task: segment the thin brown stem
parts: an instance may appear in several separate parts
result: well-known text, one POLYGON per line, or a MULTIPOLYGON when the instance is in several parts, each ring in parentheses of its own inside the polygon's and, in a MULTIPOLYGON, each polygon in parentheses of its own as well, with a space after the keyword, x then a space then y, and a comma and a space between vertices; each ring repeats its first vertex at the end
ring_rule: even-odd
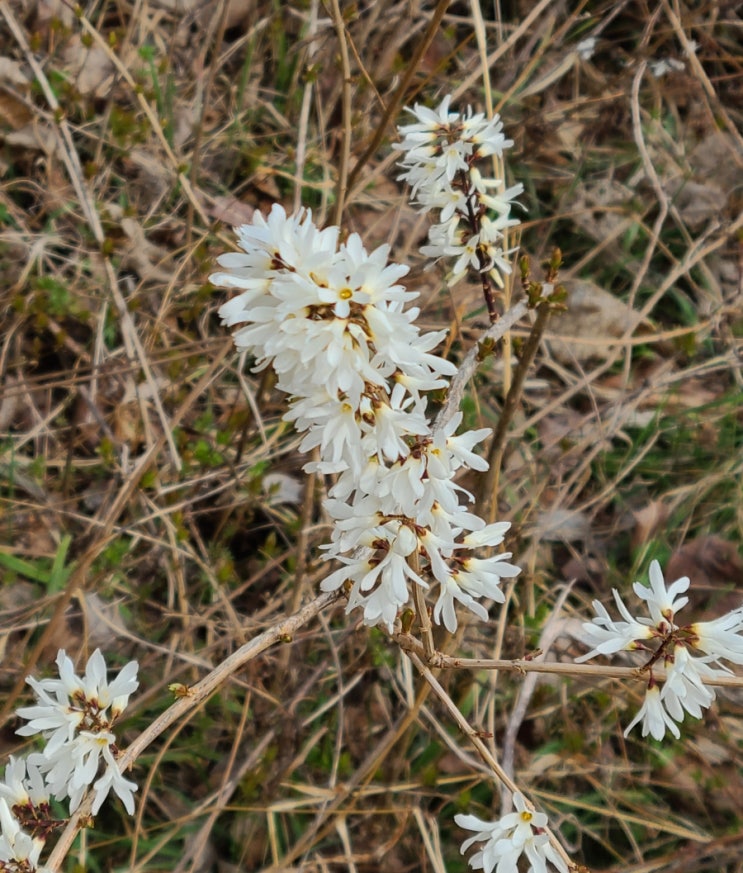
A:
POLYGON ((407 64, 406 70, 402 80, 385 110, 370 144, 356 163, 348 178, 347 187, 347 196, 350 197, 358 181, 359 174, 368 161, 376 152, 384 137, 391 119, 396 116, 412 81, 418 73, 420 61, 428 50, 438 32, 439 26, 450 4, 450 0, 439 0, 432 14, 431 20, 412 57, 407 64))
MULTIPOLYGON (((427 660, 434 656, 435 649, 432 631, 432 626, 423 588, 416 583, 413 583, 413 597, 422 641, 427 660)), ((417 550, 409 558, 412 569, 418 576, 420 573, 419 558, 417 550)))
MULTIPOLYGON (((339 600, 342 595, 337 591, 321 594, 297 613, 277 623, 241 647, 177 700, 145 729, 117 760, 122 773, 129 769, 150 744, 173 725, 186 713, 204 701, 226 681, 247 663, 278 642, 289 642, 297 631, 317 616, 321 611, 339 600)), ((94 794, 90 791, 70 820, 50 856, 45 869, 57 873, 81 825, 90 815, 94 794)))
MULTIPOLYGON (((218 22, 212 48, 213 59, 201 99, 201 109, 198 122, 196 126, 191 157, 191 165, 189 173, 189 182, 193 190, 197 187, 201 156, 201 147, 203 139, 206 114, 210 106, 211 96, 218 69, 218 57, 223 41, 227 23, 227 15, 230 4, 227 0, 221 0, 221 7, 218 12, 218 22)), ((188 198, 187 205, 186 234, 185 252, 190 252, 192 247, 192 238, 194 219, 194 201, 188 198)), ((205 46, 203 56, 207 55, 205 46)))
MULTIPOLYGON (((477 731, 472 728, 431 670, 415 653, 408 652, 409 657, 425 681, 449 712, 453 720, 475 748, 483 761, 493 774, 499 785, 504 785, 513 793, 519 793, 523 795, 518 786, 504 770, 492 754, 477 731)), ((548 835, 553 846, 568 866, 572 865, 570 859, 559 841, 549 828, 543 829, 548 835)), ((526 804, 534 811, 533 806, 525 796, 526 804)))
POLYGON ((349 186, 349 170, 351 147, 352 128, 351 73, 346 31, 338 0, 331 0, 331 12, 338 40, 341 62, 342 84, 342 130, 341 151, 336 188, 336 198, 333 222, 336 226, 341 226, 346 197, 349 186))
POLYGON ((481 482, 478 501, 481 516, 488 522, 494 522, 497 510, 497 494, 500 470, 505 448, 507 432, 521 398, 527 375, 534 358, 547 325, 552 310, 546 301, 537 307, 537 316, 523 350, 519 364, 516 369, 511 387, 506 397, 499 421, 492 439, 488 455, 489 468, 484 474, 481 482))

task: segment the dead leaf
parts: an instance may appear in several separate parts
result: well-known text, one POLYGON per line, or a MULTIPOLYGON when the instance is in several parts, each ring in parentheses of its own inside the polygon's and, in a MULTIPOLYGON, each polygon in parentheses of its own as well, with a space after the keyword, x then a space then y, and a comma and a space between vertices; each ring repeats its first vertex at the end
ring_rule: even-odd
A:
POLYGON ((721 131, 712 131, 687 155, 685 165, 672 162, 667 169, 668 177, 664 183, 664 187, 684 221, 691 230, 699 229, 712 220, 723 220, 726 213, 737 214, 741 172, 743 172, 743 158, 731 136, 721 131))
POLYGON ((0 431, 8 431, 18 409, 21 399, 20 381, 13 374, 7 374, 5 381, 5 386, 4 391, 0 397, 0 431))
POLYGON ((79 35, 75 34, 69 40, 64 52, 64 58, 67 65, 69 75, 74 81, 75 86, 82 95, 93 95, 97 97, 104 97, 109 93, 114 77, 114 65, 103 48, 96 44, 89 47, 84 46, 79 35))
POLYGON ((591 525, 588 516, 578 511, 554 507, 549 509, 539 512, 533 529, 535 538, 541 541, 566 542, 583 541, 588 537, 591 525))
POLYGON ((84 614, 87 633, 87 642, 90 647, 105 647, 110 650, 112 638, 128 636, 128 632, 123 620, 119 605, 115 603, 107 603, 97 594, 93 592, 86 592, 81 597, 80 604, 84 614))
POLYGON ((124 253, 122 259, 122 266, 135 272, 142 280, 163 283, 169 282, 172 277, 171 271, 163 268, 159 264, 169 261, 171 255, 168 251, 149 242, 146 237, 143 228, 135 219, 127 217, 121 219, 120 226, 132 244, 124 253))
POLYGON ((33 26, 44 34, 56 22, 60 22, 69 30, 73 28, 75 21, 75 17, 74 6, 65 0, 36 0, 35 5, 36 18, 33 26))
POLYGON ((175 125, 174 124, 173 140, 174 144, 178 150, 182 149, 192 135, 199 118, 195 107, 191 104, 179 104, 174 111, 175 125))
POLYGON ((573 199, 568 202, 576 225, 593 239, 604 243, 608 239, 616 239, 635 220, 626 214, 626 204, 632 201, 633 191, 619 181, 603 178, 594 183, 585 183, 577 188, 573 199))
POLYGON ((651 540, 657 532, 663 528, 669 516, 669 509, 663 502, 658 500, 649 502, 644 508, 632 512, 636 524, 631 535, 632 549, 636 549, 651 540))
POLYGON ((593 358, 605 358, 612 349, 607 340, 620 337, 639 323, 640 316, 623 302, 590 280, 580 279, 566 282, 568 310, 552 318, 546 337, 547 346, 550 352, 560 363, 567 364, 584 361, 593 358), (565 337, 564 341, 554 337, 565 337))
POLYGON ((5 136, 5 141, 7 145, 34 151, 40 151, 50 156, 56 153, 58 146, 58 141, 55 131, 47 124, 36 119, 32 119, 30 123, 9 132, 5 136))
POLYGON ((665 185, 667 190, 686 225, 693 230, 702 228, 712 218, 722 219, 723 211, 727 198, 720 186, 712 182, 699 183, 690 180, 676 179, 665 185))
POLYGON ((208 215, 233 227, 251 223, 255 208, 232 196, 216 196, 206 205, 205 210, 208 215))
POLYGON ((710 591, 729 589, 731 585, 738 587, 731 595, 731 609, 739 607, 743 598, 743 562, 734 544, 714 535, 695 538, 673 553, 666 566, 665 577, 670 581, 683 576, 689 577, 695 590, 706 589, 710 591))
POLYGON ((169 187, 172 176, 169 166, 154 154, 148 152, 144 149, 134 148, 122 160, 122 164, 128 176, 133 177, 137 187, 148 193, 148 202, 152 202, 163 196, 169 187))
POLYGON ((13 86, 17 88, 21 91, 25 91, 30 88, 31 82, 30 78, 25 73, 21 65, 14 60, 4 57, 0 57, 0 83, 13 86))

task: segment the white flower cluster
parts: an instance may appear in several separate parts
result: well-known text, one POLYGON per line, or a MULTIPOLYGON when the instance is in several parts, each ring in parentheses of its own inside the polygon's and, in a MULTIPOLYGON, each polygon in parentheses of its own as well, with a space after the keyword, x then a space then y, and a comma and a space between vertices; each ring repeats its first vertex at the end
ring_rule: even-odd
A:
POLYGON ((504 599, 498 583, 519 573, 504 554, 493 560, 477 559, 471 551, 501 543, 509 524, 487 524, 460 504, 460 496, 472 497, 453 481, 460 468, 487 469, 487 464, 472 449, 490 432, 486 429, 455 435, 461 414, 435 433, 426 413, 426 392, 444 387, 455 366, 432 353, 444 332, 421 334, 414 323, 418 310, 404 306, 415 295, 397 283, 408 267, 387 263, 388 245, 367 253, 356 233, 340 244, 338 228, 317 229, 308 211, 289 216, 276 204, 266 220, 257 211, 252 224, 236 228, 241 252, 223 255, 217 261, 223 269, 209 277, 212 284, 241 291, 218 311, 224 323, 233 328, 235 345, 255 356, 258 370, 271 365, 277 374, 279 388, 292 398, 286 416, 304 436, 300 450, 318 449, 320 460, 304 467, 337 476, 325 508, 336 524, 325 557, 339 559, 343 566, 322 582, 323 591, 351 584, 348 610, 362 606, 366 625, 384 624, 391 632, 399 610, 409 601, 409 582, 428 589, 430 579, 440 586, 433 619, 453 631, 458 626, 453 601, 461 603, 485 620, 488 614, 477 598, 504 599))
POLYGON ((475 164, 485 157, 501 154, 514 143, 505 137, 499 115, 489 120, 481 113, 473 114, 470 107, 465 113, 450 112, 451 96, 446 96, 436 110, 417 105, 410 111, 418 121, 398 128, 403 142, 392 147, 405 153, 399 164, 406 170, 400 177, 411 185, 411 199, 425 211, 440 210, 439 222, 429 229, 429 244, 420 249, 429 258, 455 258, 448 280, 455 283, 470 269, 490 275, 499 286, 503 284, 501 274, 511 273, 508 257, 513 250, 503 251, 504 230, 520 223, 510 215, 511 207, 523 190, 521 183, 506 189, 504 180, 482 177, 475 164))
POLYGON ((38 836, 34 836, 24 831, 20 823, 13 813, 4 797, 0 797, 0 871, 9 873, 17 871, 32 873, 39 870, 38 865, 39 857, 44 845, 44 839, 38 836))
POLYGON ((27 758, 10 757, 0 789, 0 871, 31 873, 44 870, 37 864, 48 835, 64 823, 53 818, 49 799, 63 800, 69 796, 70 814, 77 809, 87 788, 92 785, 95 793, 91 810, 95 816, 112 788, 121 799, 130 815, 134 813, 134 792, 138 787, 123 776, 116 761, 117 751, 112 728, 129 702, 129 696, 138 688, 136 660, 128 663, 111 683, 107 680, 104 657, 98 649, 90 656, 84 676, 78 677, 70 659, 61 648, 56 656, 60 679, 26 679, 36 694, 36 704, 19 708, 18 714, 29 722, 15 732, 25 737, 41 734, 46 742, 43 751, 31 753, 27 758))
POLYGON ((117 751, 112 728, 127 704, 129 697, 137 688, 137 661, 128 663, 112 682, 108 683, 104 658, 98 649, 90 656, 84 677, 75 676, 73 661, 60 649, 56 661, 59 672, 59 679, 26 679, 36 694, 36 704, 18 709, 18 714, 29 722, 16 731, 21 736, 42 735, 46 742, 43 751, 31 753, 26 759, 10 757, 0 789, 0 870, 30 872, 36 870, 40 852, 48 835, 62 823, 51 818, 50 797, 60 800, 69 797, 70 814, 78 807, 87 788, 92 785, 95 794, 91 812, 96 814, 112 788, 131 815, 134 811, 133 793, 138 786, 123 777, 116 760, 117 751))
POLYGON ((647 652, 649 678, 645 700, 640 710, 625 731, 625 735, 640 722, 642 726, 642 736, 650 735, 660 741, 668 729, 678 740, 680 733, 677 723, 683 721, 685 711, 696 718, 702 718, 702 710, 709 707, 715 698, 714 690, 703 680, 729 675, 729 671, 720 663, 721 658, 736 664, 743 664, 743 606, 714 620, 680 626, 675 623, 675 615, 690 599, 684 595, 691 583, 688 577, 679 578, 667 588, 659 563, 653 560, 649 569, 650 587, 635 582, 633 588, 636 595, 646 603, 650 618, 634 618, 615 589, 613 595, 622 620, 614 621, 599 600, 592 603, 597 616, 583 626, 596 647, 577 661, 584 661, 599 654, 610 655, 622 650, 647 652), (666 669, 666 681, 659 687, 651 670, 656 663, 666 669))
POLYGON ((530 873, 547 873, 547 864, 551 864, 561 873, 568 873, 568 866, 552 845, 548 835, 544 830, 547 824, 546 814, 529 810, 522 795, 517 792, 512 799, 517 811, 507 814, 494 823, 486 822, 472 815, 455 815, 455 822, 464 829, 475 831, 475 835, 466 840, 461 847, 462 855, 475 843, 485 843, 469 860, 469 867, 489 873, 495 870, 499 873, 517 873, 519 859, 524 853, 530 865, 530 873))

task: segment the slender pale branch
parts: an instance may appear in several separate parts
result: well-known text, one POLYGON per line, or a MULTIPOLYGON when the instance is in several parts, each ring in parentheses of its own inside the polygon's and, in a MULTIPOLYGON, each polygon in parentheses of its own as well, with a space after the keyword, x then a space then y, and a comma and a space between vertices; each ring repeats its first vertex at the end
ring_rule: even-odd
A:
POLYGON ((342 76, 342 127, 341 150, 336 188, 336 199, 333 224, 341 226, 347 191, 350 157, 351 151, 352 125, 351 72, 347 41, 347 36, 342 14, 338 0, 331 0, 330 7, 339 45, 342 76))
MULTIPOLYGON (((642 666, 634 667, 621 667, 582 663, 541 661, 534 659, 485 659, 452 657, 437 651, 429 662, 432 667, 440 669, 494 670, 515 673, 524 675, 531 672, 580 677, 591 677, 639 680, 647 681, 647 673, 642 666)), ((730 675, 721 676, 699 676, 702 684, 719 687, 743 687, 743 676, 730 675)), ((408 634, 397 634, 394 639, 402 649, 421 658, 425 658, 425 651, 419 640, 408 634)), ((666 671, 653 666, 653 677, 661 683, 666 680, 666 671)))
POLYGON ((491 444, 488 457, 489 467, 482 477, 480 491, 480 514, 487 521, 492 523, 495 519, 497 504, 496 497, 500 470, 509 426, 521 397, 527 374, 532 363, 547 325, 551 310, 547 302, 537 307, 537 316, 526 343, 511 386, 507 394, 491 444))
MULTIPOLYGON (((423 678, 449 712, 453 720, 475 748, 484 762, 488 766, 499 783, 504 785, 513 793, 523 793, 516 784, 500 765, 481 738, 479 732, 472 728, 450 697, 426 664, 414 652, 408 652, 409 657, 423 678)), ((570 867, 571 861, 559 841, 549 828, 545 828, 552 845, 570 867)), ((534 809, 533 805, 525 798, 527 805, 534 809)))
MULTIPOLYGON (((342 593, 336 591, 322 594, 293 615, 277 623, 238 649, 199 682, 190 688, 142 732, 117 760, 122 773, 130 768, 147 747, 187 712, 201 703, 248 662, 275 644, 281 642, 290 642, 297 631, 312 620, 324 609, 341 599, 342 593)), ((47 862, 46 869, 51 873, 58 873, 77 833, 90 815, 94 794, 90 791, 66 825, 47 862)))
POLYGON ((413 55, 408 62, 402 79, 386 108, 377 126, 375 135, 366 150, 356 163, 348 178, 347 187, 347 197, 352 196, 353 190, 359 181, 359 175, 364 166, 375 153, 384 138, 386 131, 391 119, 396 115, 412 81, 418 73, 420 61, 439 32, 439 27, 451 0, 439 0, 431 15, 431 19, 413 55))
POLYGON ((499 341, 529 310, 526 301, 520 301, 508 311, 482 335, 477 344, 470 349, 450 383, 446 399, 434 422, 432 429, 434 434, 445 427, 458 410, 467 384, 472 377, 481 360, 481 346, 486 343, 499 341))

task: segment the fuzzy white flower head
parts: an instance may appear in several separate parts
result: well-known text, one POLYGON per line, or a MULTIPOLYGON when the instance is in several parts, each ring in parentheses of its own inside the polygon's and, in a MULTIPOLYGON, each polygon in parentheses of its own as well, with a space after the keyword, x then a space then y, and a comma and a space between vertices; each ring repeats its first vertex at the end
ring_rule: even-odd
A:
POLYGON ((472 815, 455 815, 455 821, 462 828, 475 831, 475 835, 466 840, 460 848, 463 855, 475 843, 485 843, 468 861, 471 868, 489 873, 496 869, 498 873, 516 873, 519 858, 525 853, 534 873, 547 873, 548 862, 562 873, 568 873, 568 868, 564 860, 551 844, 549 837, 543 830, 547 824, 547 818, 545 814, 529 810, 522 795, 518 793, 512 798, 516 811, 505 815, 496 822, 486 822, 472 815))

